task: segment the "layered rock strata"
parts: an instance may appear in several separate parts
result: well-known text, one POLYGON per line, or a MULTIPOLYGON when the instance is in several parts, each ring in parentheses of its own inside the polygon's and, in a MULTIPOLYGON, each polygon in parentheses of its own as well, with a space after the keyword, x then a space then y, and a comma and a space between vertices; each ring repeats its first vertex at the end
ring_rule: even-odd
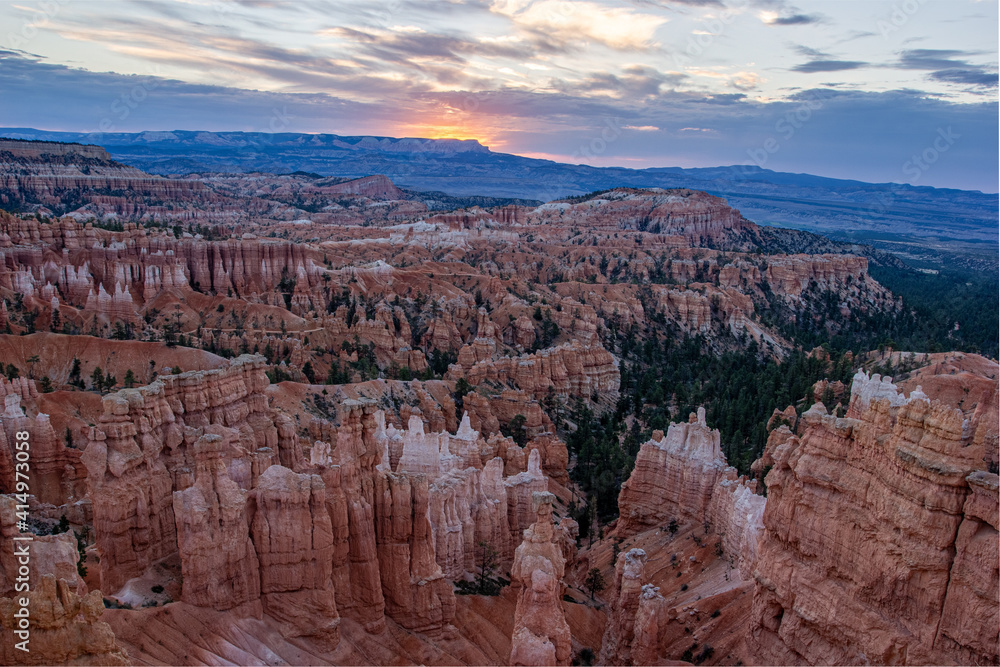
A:
POLYGON ((273 463, 302 460, 297 438, 281 436, 262 392, 267 382, 261 357, 243 356, 224 369, 164 376, 149 386, 123 390, 105 397, 98 425, 90 429, 87 447, 82 458, 87 467, 98 551, 101 555, 102 586, 113 592, 154 563, 178 550, 174 494, 195 485, 201 467, 205 507, 199 500, 192 508, 212 507, 219 494, 209 479, 219 479, 228 495, 230 480, 239 493, 254 486, 257 478, 273 463), (202 459, 210 455, 212 464, 202 459))
POLYGON ((682 518, 699 522, 705 521, 713 492, 727 465, 721 449, 720 431, 711 429, 706 425, 704 408, 699 408, 697 414, 691 414, 687 423, 670 424, 666 435, 656 431, 653 439, 642 445, 636 459, 634 468, 619 495, 620 517, 617 532, 622 537, 656 526, 666 527, 670 520, 682 518))
POLYGON ((280 621, 283 635, 287 637, 306 636, 321 640, 329 646, 336 646, 339 641, 339 616, 336 606, 332 575, 333 561, 333 529, 326 502, 326 486, 320 476, 296 473, 282 466, 269 467, 260 478, 250 506, 251 535, 260 565, 260 588, 264 611, 280 621))
POLYGON ((855 378, 848 418, 831 417, 820 403, 803 415, 804 429, 801 437, 789 436, 774 449, 774 466, 767 476, 768 500, 763 517, 765 531, 760 540, 750 637, 751 647, 761 664, 839 664, 994 663, 998 658, 997 612, 999 583, 997 557, 997 475, 980 471, 983 455, 974 440, 975 426, 964 419, 961 410, 928 399, 917 389, 908 398, 897 391, 889 379, 861 374, 855 378))
MULTIPOLYGON (((382 471, 425 475, 429 483, 429 515, 434 536, 435 556, 445 575, 452 580, 473 578, 477 573, 477 552, 485 547, 498 552, 503 570, 509 568, 523 532, 535 519, 536 515, 532 507, 532 493, 547 491, 549 479, 543 470, 541 461, 546 460, 549 470, 565 462, 568 456, 565 444, 550 434, 534 439, 523 449, 508 439, 493 437, 487 442, 471 427, 468 415, 464 417, 455 435, 446 432, 426 433, 419 417, 410 417, 408 429, 398 430, 391 425, 385 426, 385 415, 378 411, 376 437, 383 451, 382 471)), ((566 479, 564 467, 556 479, 566 479)))
POLYGON ((208 434, 199 438, 194 447, 196 470, 194 484, 183 490, 173 492, 173 513, 176 521, 178 548, 182 563, 183 585, 182 599, 190 604, 226 610, 259 600, 260 595, 260 570, 257 554, 251 541, 246 513, 247 495, 228 475, 223 460, 225 443, 219 435, 208 434))
POLYGON ((452 366, 445 378, 456 380, 464 377, 472 386, 486 382, 495 382, 515 387, 540 400, 551 391, 562 394, 589 397, 594 394, 606 396, 609 401, 617 400, 620 381, 620 375, 615 358, 599 344, 587 345, 573 341, 559 346, 519 357, 494 357, 494 346, 485 346, 482 351, 476 351, 475 345, 464 348, 458 359, 458 364, 452 366))
POLYGON ((45 574, 31 593, 18 593, 17 598, 26 596, 29 600, 30 629, 26 652, 15 648, 20 639, 14 631, 19 627, 17 614, 21 608, 19 601, 12 598, 0 598, 0 627, 3 631, 0 640, 0 661, 7 665, 130 665, 129 656, 117 642, 110 626, 100 619, 105 609, 100 591, 93 591, 84 596, 78 595, 67 581, 57 578, 52 574, 45 574))
POLYGON ((632 665, 632 644, 636 637, 636 618, 643 589, 644 579, 644 568, 647 558, 646 551, 635 548, 619 554, 615 566, 615 577, 609 595, 611 601, 609 618, 602 642, 599 664, 618 665, 632 665))
POLYGON ((384 473, 375 477, 376 542, 386 613, 403 626, 414 631, 435 634, 445 630, 454 618, 456 604, 451 582, 446 579, 435 557, 434 535, 429 517, 429 489, 427 477, 422 474, 384 473))
POLYGON ((510 665, 569 665, 571 645, 570 630, 561 605, 564 588, 562 580, 565 569, 565 561, 557 541, 555 526, 552 521, 552 507, 555 497, 548 492, 536 493, 532 495, 532 506, 537 519, 524 533, 524 540, 516 550, 512 572, 512 582, 519 588, 511 646, 510 665))
POLYGON ((720 536, 723 552, 730 555, 738 568, 741 578, 748 581, 752 579, 759 552, 759 542, 764 530, 763 519, 767 499, 758 493, 758 482, 744 477, 738 477, 735 468, 727 468, 713 492, 706 517, 707 524, 720 536))

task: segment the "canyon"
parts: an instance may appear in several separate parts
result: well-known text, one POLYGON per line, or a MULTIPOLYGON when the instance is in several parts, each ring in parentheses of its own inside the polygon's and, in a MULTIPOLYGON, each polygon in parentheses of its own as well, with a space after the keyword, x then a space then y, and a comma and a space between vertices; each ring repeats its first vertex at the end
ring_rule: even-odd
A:
POLYGON ((380 175, 351 179, 298 172, 152 176, 116 162, 99 147, 0 140, 0 175, 5 206, 0 217, 0 656, 5 664, 995 664, 998 650, 998 365, 969 351, 906 354, 890 346, 837 360, 816 339, 846 338, 907 311, 903 301, 871 276, 873 259, 800 233, 758 226, 719 197, 690 189, 620 188, 542 204, 521 201, 444 210, 380 175), (654 400, 625 392, 644 369, 636 361, 695 341, 701 355, 777 365, 812 364, 819 374, 784 404, 757 415, 763 447, 747 460, 745 443, 723 436, 727 415, 686 400, 681 385, 654 400), (31 538, 32 655, 26 659, 12 644, 16 605, 14 544, 31 538), (627 455, 613 475, 587 471, 597 431, 627 455), (30 467, 18 469, 21 434, 28 434, 30 467), (655 424, 643 410, 667 405, 655 424), (13 520, 23 504, 31 521, 13 520))
MULTIPOLYGON (((834 417, 818 402, 791 424, 774 422, 765 454, 766 476, 748 479, 728 465, 703 410, 644 443, 619 500, 621 516, 610 535, 578 551, 574 523, 558 506, 567 489, 545 471, 543 456, 565 466, 565 444, 526 445, 481 436, 465 415, 455 433, 426 431, 422 418, 411 414, 405 429, 369 399, 345 399, 332 421, 276 409, 263 357, 243 356, 211 369, 162 376, 150 385, 107 394, 96 407, 83 452, 66 448, 63 481, 40 469, 31 486, 71 489, 81 460, 89 494, 75 505, 72 524, 92 524, 95 540, 84 560, 94 571, 76 576, 76 544, 66 533, 35 538, 39 596, 59 599, 62 610, 39 638, 47 662, 83 657, 98 665, 154 660, 199 661, 177 647, 199 626, 220 638, 255 627, 284 651, 295 647, 328 664, 358 660, 374 637, 406 633, 442 662, 489 660, 467 629, 469 604, 455 582, 476 583, 483 562, 477 546, 495 550, 498 577, 509 571, 513 625, 500 661, 519 665, 570 664, 574 627, 566 610, 581 603, 562 601, 588 563, 609 569, 603 634, 592 646, 603 664, 647 664, 679 659, 690 643, 701 644, 701 660, 713 664, 860 664, 872 659, 894 664, 991 662, 997 660, 997 475, 984 469, 998 436, 995 377, 982 402, 963 410, 930 398, 917 386, 907 396, 889 379, 859 371, 852 382, 846 417, 834 417), (166 644, 136 630, 136 623, 149 628, 170 626, 179 638, 166 644), (130 608, 104 611, 100 596, 130 608)), ((36 410, 42 397, 32 380, 4 384, 3 449, 10 462, 12 430, 28 430, 34 442, 53 448, 50 419, 36 410)), ((32 514, 50 519, 66 508, 32 499, 32 514)), ((20 530, 4 523, 4 554, 20 530)), ((250 649, 243 660, 266 660, 250 649)))

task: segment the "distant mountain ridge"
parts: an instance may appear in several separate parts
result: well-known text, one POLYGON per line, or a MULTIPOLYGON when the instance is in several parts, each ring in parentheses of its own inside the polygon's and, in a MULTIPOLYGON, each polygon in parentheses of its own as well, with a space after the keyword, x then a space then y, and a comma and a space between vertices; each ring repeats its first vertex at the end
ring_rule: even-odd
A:
POLYGON ((0 128, 0 133, 13 139, 55 141, 107 146, 168 145, 186 146, 197 145, 235 148, 248 147, 276 147, 317 149, 330 148, 359 151, 401 152, 406 153, 457 153, 468 152, 489 153, 490 149, 474 139, 431 139, 410 137, 402 138, 363 135, 349 136, 324 134, 245 132, 217 132, 180 130, 170 131, 148 131, 136 133, 81 133, 41 131, 30 128, 0 128), (78 138, 71 141, 65 138, 70 136, 78 138))
POLYGON ((802 229, 834 237, 934 257, 942 247, 963 252, 995 254, 998 233, 997 194, 887 183, 879 184, 773 171, 747 165, 687 169, 675 167, 636 169, 567 164, 495 152, 474 140, 404 138, 323 134, 178 131, 94 134, 43 131, 29 128, 0 128, 0 135, 22 139, 91 143, 103 146, 114 159, 150 173, 169 175, 206 172, 309 172, 352 179, 382 173, 403 189, 440 192, 458 196, 482 195, 547 201, 620 186, 638 187, 693 188, 723 197, 750 219, 763 224, 802 229))

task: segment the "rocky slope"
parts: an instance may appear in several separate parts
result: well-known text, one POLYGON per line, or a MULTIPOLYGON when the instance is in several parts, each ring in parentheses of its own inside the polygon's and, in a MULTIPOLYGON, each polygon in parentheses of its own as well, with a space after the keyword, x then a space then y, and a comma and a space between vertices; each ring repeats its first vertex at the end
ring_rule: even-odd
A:
POLYGON ((557 541, 551 515, 554 497, 546 492, 532 494, 531 505, 536 519, 524 533, 524 540, 516 551, 511 575, 512 580, 519 589, 517 606, 515 613, 510 665, 568 665, 570 660, 570 629, 560 607, 563 590, 562 578, 565 570, 565 560, 557 541))
POLYGON ((466 195, 489 195, 549 200, 621 186, 701 189, 722 195, 752 219, 768 219, 785 227, 838 236, 851 229, 858 240, 891 234, 890 248, 901 240, 918 249, 928 239, 941 239, 943 229, 949 238, 961 241, 974 238, 995 243, 997 194, 892 184, 875 184, 779 172, 748 165, 699 169, 657 168, 640 170, 563 164, 494 152, 474 141, 345 137, 321 135, 191 131, 89 134, 54 132, 25 128, 4 128, 5 136, 54 141, 100 142, 119 160, 157 174, 186 174, 192 171, 269 171, 276 174, 305 169, 321 174, 357 177, 384 173, 404 187, 466 195), (858 216, 874 209, 879 215, 858 216))
MULTIPOLYGON (((113 213, 129 218, 146 216, 153 212, 167 215, 167 204, 193 209, 199 200, 206 201, 212 194, 202 183, 190 180, 174 180, 152 175, 114 161, 105 150, 97 146, 87 145, 0 140, 0 206, 17 210, 34 210, 40 206, 59 215, 75 210, 79 215, 113 213)), ((182 216, 179 211, 168 215, 174 218, 191 217, 191 213, 182 216)))
MULTIPOLYGON (((707 661, 716 649, 721 653, 710 661, 716 665, 751 660, 739 630, 726 635, 726 624, 740 625, 749 617, 753 574, 758 563, 758 542, 763 532, 762 518, 767 500, 757 493, 757 481, 738 476, 721 452, 719 431, 709 428, 701 409, 685 423, 671 424, 666 435, 658 431, 640 449, 634 469, 619 495, 620 516, 611 539, 620 552, 608 565, 613 583, 607 596, 611 608, 600 655, 603 664, 659 664, 666 659, 695 660, 690 640, 704 643, 698 662, 707 661)), ((600 551, 591 547, 591 563, 604 562, 600 551)))

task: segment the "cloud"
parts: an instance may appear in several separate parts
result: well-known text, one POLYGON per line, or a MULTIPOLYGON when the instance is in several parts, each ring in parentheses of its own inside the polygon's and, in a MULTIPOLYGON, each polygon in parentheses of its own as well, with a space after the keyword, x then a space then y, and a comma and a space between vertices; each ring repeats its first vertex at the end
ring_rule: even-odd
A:
POLYGON ((655 30, 668 19, 653 14, 637 12, 630 9, 605 6, 596 2, 581 0, 545 0, 526 4, 519 0, 495 0, 491 7, 492 11, 511 20, 515 28, 530 37, 540 48, 556 51, 565 51, 586 42, 593 42, 619 51, 641 51, 651 48, 655 30))
POLYGON ((935 81, 971 86, 975 88, 992 88, 998 86, 998 74, 995 67, 976 65, 961 57, 980 55, 980 53, 949 49, 911 49, 902 51, 895 67, 899 69, 930 71, 929 78, 935 81))
POLYGON ((792 47, 794 51, 804 56, 816 59, 829 58, 829 53, 808 46, 797 44, 792 47))
POLYGON ((650 67, 635 65, 623 67, 621 74, 602 72, 591 74, 577 80, 569 81, 553 78, 549 83, 551 88, 565 93, 584 96, 594 93, 638 101, 642 99, 661 94, 665 90, 670 90, 689 77, 685 74, 674 72, 661 72, 650 67))
POLYGON ((998 84, 998 73, 986 71, 980 68, 974 68, 964 69, 954 68, 935 71, 929 76, 934 80, 952 83, 964 84, 981 87, 996 87, 998 84))
POLYGON ((799 64, 792 68, 792 71, 806 73, 829 72, 857 69, 868 65, 868 63, 860 61, 830 60, 814 60, 808 62, 799 64))
POLYGON ((708 6, 724 6, 723 0, 629 0, 630 4, 645 7, 649 6, 668 9, 673 8, 677 5, 683 5, 703 7, 708 6))
POLYGON ((931 49, 912 49, 901 52, 897 66, 901 69, 935 70, 967 65, 967 61, 954 59, 955 56, 972 55, 959 50, 931 49))
POLYGON ((753 72, 739 72, 731 76, 729 85, 739 90, 746 91, 752 90, 758 87, 764 81, 760 76, 753 72))
MULTIPOLYGON (((267 130, 278 109, 287 120, 286 131, 396 135, 453 127, 511 151, 570 156, 612 122, 624 130, 602 159, 705 166, 746 162, 746 152, 776 134, 775 123, 801 106, 802 100, 788 97, 803 74, 825 73, 809 80, 825 103, 767 165, 774 168, 882 180, 900 180, 899 165, 926 146, 920 130, 954 123, 965 139, 949 151, 948 166, 928 172, 926 181, 984 183, 994 176, 996 103, 982 92, 996 87, 996 68, 979 60, 988 57, 982 39, 964 42, 969 51, 904 48, 869 40, 864 56, 841 50, 837 37, 846 24, 800 10, 782 0, 727 0, 735 21, 723 32, 706 28, 704 15, 721 14, 715 1, 622 0, 408 0, 365 4, 340 0, 306 1, 289 5, 262 2, 107 2, 66 6, 52 21, 47 38, 23 47, 57 60, 0 57, 0 117, 4 123, 78 130, 91 130, 108 117, 119 132, 152 129, 267 130), (758 38, 764 20, 795 41, 812 40, 816 21, 830 24, 824 41, 807 41, 808 46, 780 43, 747 50, 747 40, 758 38), (152 83, 147 99, 122 119, 110 104, 143 83, 152 83), (698 60, 683 67, 659 41, 681 51, 696 26, 711 35, 694 34, 698 60), (162 74, 139 78, 67 67, 77 61, 93 67, 162 74), (901 78, 916 90, 874 94, 865 90, 891 88, 901 78), (863 68, 865 76, 836 74, 863 68)), ((923 12, 907 28, 913 34, 933 34, 923 12)), ((834 2, 826 13, 839 21, 848 15, 834 2)), ((931 37, 919 46, 943 45, 931 37)))
POLYGON ((769 25, 787 26, 792 25, 803 25, 817 23, 823 19, 820 15, 812 14, 804 14, 798 13, 785 16, 779 16, 765 22, 769 25))
POLYGON ((325 94, 275 93, 211 85, 195 84, 162 77, 98 73, 35 61, 9 51, 0 51, 0 88, 6 92, 0 99, 0 115, 8 124, 88 132, 138 131, 144 129, 199 129, 269 131, 307 127, 317 119, 327 118, 334 127, 360 114, 385 119, 392 117, 381 108, 351 100, 333 98, 325 94))

